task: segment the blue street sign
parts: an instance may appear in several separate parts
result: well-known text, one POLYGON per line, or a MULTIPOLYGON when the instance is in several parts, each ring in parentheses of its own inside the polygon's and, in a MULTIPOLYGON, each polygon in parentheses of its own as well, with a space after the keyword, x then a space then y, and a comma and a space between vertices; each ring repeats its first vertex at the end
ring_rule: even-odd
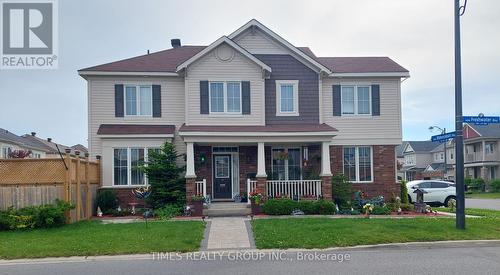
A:
POLYGON ((463 116, 463 122, 466 123, 472 123, 476 125, 487 125, 493 123, 500 123, 500 117, 496 116, 483 116, 479 115, 481 116, 463 116))
POLYGON ((439 135, 435 135, 431 137, 431 141, 434 142, 445 142, 449 139, 451 139, 455 138, 455 132, 450 132, 448 133, 439 135))

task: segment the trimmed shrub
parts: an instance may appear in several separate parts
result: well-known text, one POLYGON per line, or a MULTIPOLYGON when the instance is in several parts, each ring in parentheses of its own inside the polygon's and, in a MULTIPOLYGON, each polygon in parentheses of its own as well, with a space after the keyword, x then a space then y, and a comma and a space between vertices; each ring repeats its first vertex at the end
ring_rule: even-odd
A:
POLYGON ((385 206, 374 206, 372 213, 374 215, 390 215, 391 213, 391 209, 389 207, 385 206))
POLYGON ((75 207, 69 203, 57 199, 55 205, 42 205, 23 208, 18 210, 11 208, 5 211, 0 211, 0 230, 14 230, 23 229, 46 228, 58 227, 64 225, 66 222, 65 212, 75 207))
POLYGON ((300 201, 296 201, 289 199, 283 198, 278 199, 270 199, 266 201, 263 205, 262 209, 265 214, 272 215, 290 215, 294 210, 299 209, 305 213, 303 214, 313 215, 318 214, 322 215, 326 215, 335 214, 335 205, 330 201, 322 200, 314 201, 304 200, 300 201))
POLYGON ((412 211, 414 210, 414 206, 413 205, 409 203, 404 203, 406 204, 401 204, 400 209, 401 207, 402 211, 412 211))
POLYGON ((490 183, 491 190, 494 192, 500 192, 500 179, 495 179, 497 180, 492 180, 490 183))
POLYGON ((118 201, 116 194, 113 190, 101 190, 98 194, 96 198, 95 204, 95 208, 96 210, 99 206, 101 210, 104 214, 112 214, 117 208, 119 204, 118 201))
POLYGON ((406 184, 407 182, 403 180, 401 180, 400 184, 401 192, 400 199, 401 197, 401 202, 402 204, 406 204, 409 203, 408 194, 408 192, 406 184))
POLYGON ((180 207, 176 205, 167 205, 163 207, 155 210, 154 212, 155 216, 162 220, 168 220, 174 217, 179 216, 182 214, 182 207, 180 207))

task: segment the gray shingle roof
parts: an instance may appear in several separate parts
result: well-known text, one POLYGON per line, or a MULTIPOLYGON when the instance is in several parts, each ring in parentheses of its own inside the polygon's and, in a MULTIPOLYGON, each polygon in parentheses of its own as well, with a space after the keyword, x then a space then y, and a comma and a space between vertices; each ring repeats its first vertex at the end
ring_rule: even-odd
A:
POLYGON ((39 143, 23 137, 10 132, 7 130, 0 128, 0 140, 9 143, 17 145, 21 147, 37 150, 45 152, 50 152, 51 150, 52 149, 39 143))
POLYGON ((439 146, 439 143, 437 143, 430 141, 407 141, 416 153, 422 152, 423 153, 432 151, 432 150, 438 146, 439 146))
POLYGON ((500 138, 500 124, 491 124, 487 125, 469 125, 473 128, 483 137, 486 137, 493 138, 491 137, 500 138))

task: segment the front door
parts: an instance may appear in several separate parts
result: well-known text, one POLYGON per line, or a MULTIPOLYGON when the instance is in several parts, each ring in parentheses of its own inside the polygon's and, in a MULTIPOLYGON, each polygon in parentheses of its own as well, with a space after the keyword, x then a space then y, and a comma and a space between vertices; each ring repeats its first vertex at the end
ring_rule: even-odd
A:
POLYGON ((214 174, 214 199, 231 199, 232 195, 231 164, 231 155, 214 155, 213 176, 214 174))

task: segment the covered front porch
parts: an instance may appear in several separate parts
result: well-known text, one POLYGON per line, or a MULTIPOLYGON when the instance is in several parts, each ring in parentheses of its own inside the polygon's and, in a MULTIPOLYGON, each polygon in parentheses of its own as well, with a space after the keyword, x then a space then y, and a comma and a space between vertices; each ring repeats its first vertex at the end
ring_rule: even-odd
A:
MULTIPOLYGON (((186 190, 188 199, 195 195, 202 195, 213 201, 247 201, 250 193, 257 192, 269 197, 280 197, 284 196, 298 199, 309 198, 322 198, 331 199, 332 195, 331 185, 330 142, 334 135, 335 130, 329 126, 307 132, 287 131, 283 127, 278 127, 281 131, 271 132, 227 131, 221 132, 219 127, 216 137, 210 132, 197 131, 202 136, 198 136, 193 132, 187 132, 184 125, 180 132, 187 146, 186 163, 186 190)), ((223 128, 230 130, 230 125, 223 128)))

